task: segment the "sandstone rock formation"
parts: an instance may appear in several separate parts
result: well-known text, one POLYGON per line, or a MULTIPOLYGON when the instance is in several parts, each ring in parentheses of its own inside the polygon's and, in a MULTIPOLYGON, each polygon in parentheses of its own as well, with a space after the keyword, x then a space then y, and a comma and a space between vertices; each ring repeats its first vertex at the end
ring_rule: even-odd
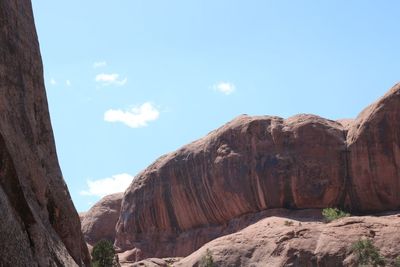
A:
POLYGON ((400 254, 400 235, 396 234, 400 226, 400 214, 384 215, 378 217, 370 216, 342 218, 327 224, 322 222, 321 210, 298 210, 272 209, 245 216, 239 219, 235 219, 236 223, 247 224, 250 225, 235 233, 218 238, 208 243, 185 258, 168 258, 164 259, 150 258, 137 262, 126 261, 126 252, 121 254, 119 258, 123 267, 136 267, 140 266, 157 267, 173 266, 177 267, 198 266, 207 253, 207 249, 210 251, 216 266, 252 266, 256 267, 307 266, 331 267, 344 266, 358 266, 356 254, 352 251, 352 244, 361 239, 370 239, 379 250, 380 254, 386 259, 387 266, 392 266, 393 262, 400 254))
POLYGON ((328 224, 312 221, 304 221, 303 216, 298 216, 296 211, 287 212, 290 218, 278 217, 270 217, 263 219, 236 233, 213 240, 194 253, 174 264, 175 267, 197 266, 206 253, 207 248, 211 252, 213 259, 217 266, 269 266, 273 267, 284 266, 299 266, 306 267, 317 266, 326 267, 349 266, 358 266, 357 257, 351 248, 353 243, 361 239, 371 239, 387 262, 387 266, 391 266, 395 259, 400 253, 400 235, 396 234, 400 228, 400 215, 377 217, 368 216, 343 218, 328 224), (286 223, 291 221, 293 225, 286 223))
POLYGON ((103 198, 98 202, 87 212, 86 212, 82 218, 82 232, 83 232, 85 241, 92 246, 102 239, 106 239, 110 241, 110 242, 114 242, 116 232, 115 227, 119 217, 123 193, 118 193, 110 195, 103 198))
POLYGON ((87 212, 80 212, 78 213, 81 223, 84 218, 87 212))
POLYGON ((218 233, 197 233, 189 234, 190 230, 213 225, 222 225, 231 219, 243 214, 255 212, 270 208, 316 208, 339 205, 344 189, 344 175, 345 137, 342 124, 311 115, 299 115, 285 120, 281 118, 268 116, 258 117, 241 116, 200 140, 186 146, 174 153, 162 157, 138 176, 127 191, 123 200, 120 220, 118 224, 116 245, 124 250, 138 247, 145 256, 184 256, 212 238, 218 237, 218 233), (186 240, 174 245, 169 241, 180 236, 186 240), (157 253, 148 255, 147 251, 157 253))
POLYGON ((80 222, 59 168, 48 110, 43 78, 43 70, 30 0, 2 0, 0 4, 0 234, 1 238, 0 255, 0 266, 79 266, 90 265, 89 255, 80 230, 80 222))
POLYGON ((399 84, 394 87, 383 97, 375 103, 366 108, 356 119, 349 131, 347 139, 349 155, 349 183, 350 201, 354 209, 366 211, 375 211, 396 209, 400 209, 400 86, 399 84))
POLYGON ((279 208, 302 209, 341 206, 355 213, 400 209, 400 203, 400 131, 400 86, 396 85, 386 96, 360 114, 356 120, 331 121, 317 116, 301 114, 287 119, 268 116, 251 117, 241 116, 209 134, 205 137, 159 159, 136 177, 124 196, 117 228, 115 245, 122 251, 129 251, 131 258, 137 260, 149 257, 186 256, 207 242, 221 235, 231 233, 236 229, 226 229, 227 222, 244 214, 255 213, 266 209, 279 208))

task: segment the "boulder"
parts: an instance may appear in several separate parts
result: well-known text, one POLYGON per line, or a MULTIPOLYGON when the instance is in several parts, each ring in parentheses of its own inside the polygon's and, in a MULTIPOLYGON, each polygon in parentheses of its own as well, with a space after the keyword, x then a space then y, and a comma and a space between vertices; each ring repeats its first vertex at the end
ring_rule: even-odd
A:
POLYGON ((89 244, 93 246, 99 241, 103 239, 106 239, 113 243, 115 238, 115 227, 119 217, 123 193, 117 193, 110 195, 106 196, 96 203, 89 211, 85 213, 82 219, 82 230, 84 237, 85 241, 89 244))
POLYGON ((394 266, 393 263, 399 255, 400 247, 400 235, 396 234, 400 226, 400 215, 396 214, 379 217, 368 216, 343 218, 327 224, 319 221, 305 219, 298 211, 283 211, 281 216, 273 216, 262 219, 238 232, 218 238, 206 244, 201 248, 173 265, 177 267, 197 266, 203 261, 207 254, 211 255, 216 266, 224 267, 233 266, 269 266, 273 267, 294 266, 315 267, 358 266, 357 256, 352 247, 356 241, 370 239, 379 252, 386 260, 387 266, 394 266))

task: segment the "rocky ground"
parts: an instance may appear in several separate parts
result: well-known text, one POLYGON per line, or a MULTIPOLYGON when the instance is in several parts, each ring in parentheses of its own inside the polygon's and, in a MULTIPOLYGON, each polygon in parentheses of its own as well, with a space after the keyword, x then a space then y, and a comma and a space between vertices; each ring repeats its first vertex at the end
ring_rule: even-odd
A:
MULTIPOLYGON (((378 216, 353 216, 336 220, 330 223, 322 222, 319 210, 304 211, 275 210, 276 216, 263 218, 235 233, 218 238, 206 244, 185 258, 161 259, 153 258, 134 263, 125 261, 126 253, 119 255, 123 266, 169 266, 197 266, 207 253, 207 249, 211 252, 214 262, 218 266, 300 266, 304 267, 313 266, 335 267, 340 266, 358 266, 356 254, 352 252, 352 244, 360 239, 370 238, 387 262, 387 266, 393 266, 394 259, 400 255, 400 212, 378 216)), ((268 216, 272 214, 265 213, 261 216, 268 216)))

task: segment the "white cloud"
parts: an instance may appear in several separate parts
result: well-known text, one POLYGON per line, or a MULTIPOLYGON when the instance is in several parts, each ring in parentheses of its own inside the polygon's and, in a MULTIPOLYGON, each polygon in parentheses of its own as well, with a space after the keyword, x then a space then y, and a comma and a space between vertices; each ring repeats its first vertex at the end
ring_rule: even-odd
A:
POLYGON ((106 61, 97 61, 99 62, 94 62, 93 64, 93 68, 99 68, 107 66, 107 65, 106 61))
POLYGON ((115 85, 122 86, 126 84, 127 82, 127 78, 121 79, 120 80, 120 75, 116 73, 110 74, 100 73, 102 74, 98 74, 95 78, 95 81, 103 84, 104 86, 109 85, 115 85))
POLYGON ((149 102, 146 102, 141 105, 137 107, 134 107, 126 111, 118 109, 117 110, 111 109, 105 112, 104 116, 104 120, 108 122, 121 122, 128 126, 132 128, 136 128, 145 127, 149 124, 147 123, 158 119, 160 114, 159 110, 149 102))
POLYGON ((50 84, 52 85, 56 85, 57 83, 55 79, 53 78, 50 79, 50 84))
POLYGON ((227 82, 222 82, 215 84, 213 87, 213 89, 220 92, 226 94, 224 95, 229 95, 234 92, 236 88, 234 84, 227 82))
POLYGON ((90 196, 94 196, 103 197, 107 195, 120 192, 124 192, 128 187, 131 183, 134 177, 126 173, 121 174, 113 175, 112 177, 96 180, 87 180, 88 189, 80 192, 81 195, 90 196))
POLYGON ((66 80, 66 84, 68 87, 71 86, 71 81, 70 80, 66 80))
POLYGON ((119 74, 109 74, 101 73, 103 74, 98 74, 95 79, 98 82, 114 82, 119 79, 119 74))

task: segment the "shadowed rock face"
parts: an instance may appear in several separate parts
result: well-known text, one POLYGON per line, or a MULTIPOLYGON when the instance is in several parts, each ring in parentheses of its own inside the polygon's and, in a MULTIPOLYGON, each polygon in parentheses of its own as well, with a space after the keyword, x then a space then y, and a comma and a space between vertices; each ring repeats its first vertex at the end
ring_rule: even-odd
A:
POLYGON ((242 215, 272 208, 286 208, 295 209, 339 206, 347 208, 353 212, 365 212, 391 210, 400 208, 400 148, 400 86, 396 85, 386 96, 360 114, 356 120, 333 121, 310 115, 298 115, 288 119, 266 116, 255 117, 241 116, 203 138, 159 159, 136 177, 124 196, 117 231, 115 244, 123 251, 129 250, 136 258, 185 256, 210 240, 227 233, 224 228, 229 220, 242 215))
POLYGON ((115 227, 119 217, 123 193, 119 193, 115 194, 109 195, 103 198, 98 202, 87 212, 82 216, 82 230, 86 242, 93 246, 102 239, 106 239, 110 241, 110 242, 114 242, 115 236, 115 227))
POLYGON ((64 266, 89 265, 90 261, 80 228, 79 217, 72 203, 68 190, 62 177, 57 158, 44 87, 42 66, 30 0, 17 1, 3 0, 0 4, 0 233, 2 246, 0 246, 0 266, 64 266))

